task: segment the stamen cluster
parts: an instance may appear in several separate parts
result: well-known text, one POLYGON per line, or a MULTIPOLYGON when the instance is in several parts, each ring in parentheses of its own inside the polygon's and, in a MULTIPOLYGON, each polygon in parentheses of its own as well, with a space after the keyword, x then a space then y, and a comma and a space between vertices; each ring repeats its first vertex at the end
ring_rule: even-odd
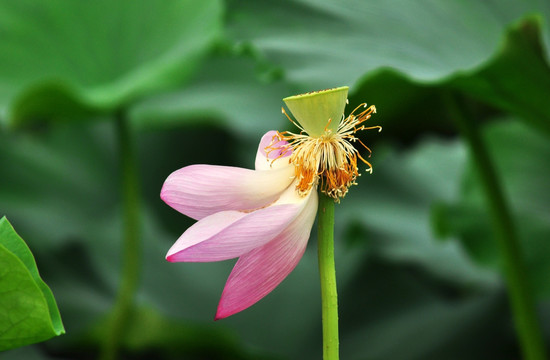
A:
POLYGON ((353 146, 353 142, 358 142, 368 151, 370 156, 371 150, 355 136, 356 131, 372 129, 383 129, 379 126, 365 127, 362 123, 369 119, 376 110, 374 105, 361 104, 347 117, 343 116, 335 132, 328 127, 333 120, 329 119, 321 136, 313 137, 307 134, 303 128, 289 117, 283 109, 283 113, 302 131, 298 134, 288 132, 278 133, 278 141, 286 140, 293 151, 289 161, 295 166, 295 175, 297 180, 296 191, 304 197, 314 186, 319 185, 322 192, 331 197, 337 202, 346 195, 350 186, 356 184, 355 180, 360 175, 357 165, 358 158, 368 166, 367 171, 372 172, 372 165, 360 155, 357 149, 353 146), (357 114, 360 109, 365 109, 357 114))

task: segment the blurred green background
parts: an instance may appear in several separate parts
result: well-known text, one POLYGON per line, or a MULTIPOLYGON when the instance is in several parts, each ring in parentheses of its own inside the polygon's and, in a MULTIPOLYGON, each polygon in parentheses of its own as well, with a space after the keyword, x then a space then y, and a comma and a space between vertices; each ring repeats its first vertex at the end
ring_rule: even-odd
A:
POLYGON ((1 359, 95 359, 105 335, 106 318, 114 303, 120 278, 122 229, 119 153, 114 118, 129 120, 136 150, 141 188, 142 250, 140 281, 130 322, 120 345, 123 359, 321 359, 320 302, 314 230, 308 251, 294 272, 272 293, 248 310, 214 323, 216 305, 234 261, 203 264, 168 263, 163 259, 169 247, 193 221, 168 207, 158 198, 163 181, 173 170, 197 163, 253 167, 258 140, 267 130, 292 128, 280 111, 283 96, 349 84, 351 109, 363 101, 376 105, 378 112, 369 122, 383 126, 383 133, 365 132, 359 136, 373 151, 374 174, 364 174, 336 210, 336 261, 339 291, 341 351, 342 359, 517 359, 521 357, 502 274, 502 259, 494 238, 486 200, 466 142, 459 136, 446 100, 451 93, 476 125, 491 156, 516 225, 532 291, 546 339, 550 344, 550 96, 550 6, 547 1, 407 0, 340 1, 96 0, 0 0, 0 217, 5 215, 33 251, 43 279, 53 289, 67 333, 50 341, 1 353, 1 359))

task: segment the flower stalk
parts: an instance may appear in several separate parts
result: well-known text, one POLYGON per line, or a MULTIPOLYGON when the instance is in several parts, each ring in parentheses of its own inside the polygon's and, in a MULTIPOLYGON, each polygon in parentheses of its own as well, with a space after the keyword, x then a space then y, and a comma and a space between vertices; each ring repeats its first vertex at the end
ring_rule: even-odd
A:
POLYGON ((141 234, 140 217, 140 204, 139 181, 137 167, 137 162, 131 130, 122 110, 117 114, 116 125, 119 145, 120 161, 123 222, 122 269, 120 284, 115 304, 110 317, 104 344, 101 350, 100 359, 105 360, 116 360, 120 344, 123 338, 133 307, 134 297, 138 287, 139 281, 141 250, 140 238, 141 234))
POLYGON ((515 225, 500 182, 489 153, 484 143, 477 126, 471 116, 466 115, 452 95, 448 95, 446 99, 452 117, 469 147, 483 187, 493 222, 493 230, 504 261, 504 269, 511 306, 517 332, 524 359, 529 360, 542 360, 547 359, 545 347, 539 322, 536 313, 535 304, 529 284, 526 267, 523 258, 515 225))
POLYGON ((337 292, 334 255, 334 208, 335 204, 334 199, 319 191, 318 224, 318 258, 321 286, 322 308, 323 348, 323 360, 337 360, 339 357, 338 314, 337 292))

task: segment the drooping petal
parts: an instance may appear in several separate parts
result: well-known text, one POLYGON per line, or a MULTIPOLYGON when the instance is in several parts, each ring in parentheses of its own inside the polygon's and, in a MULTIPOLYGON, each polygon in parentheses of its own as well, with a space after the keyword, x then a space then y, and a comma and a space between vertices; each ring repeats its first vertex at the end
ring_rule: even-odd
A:
POLYGON ((287 141, 279 140, 276 130, 270 130, 262 138, 258 147, 255 164, 255 170, 270 170, 277 169, 284 167, 292 166, 289 160, 292 153, 292 149, 287 141))
POLYGON ((279 234, 298 216, 302 213, 305 203, 296 193, 294 189, 289 187, 281 196, 279 200, 269 206, 247 213, 236 211, 223 211, 206 217, 200 220, 188 229, 176 242, 171 248, 166 257, 168 261, 175 262, 181 261, 192 262, 220 261, 238 257, 269 242, 279 234))
POLYGON ((169 251, 166 258, 172 262, 199 262, 218 261, 236 258, 249 251, 268 242, 275 237, 295 218, 300 206, 296 204, 287 204, 283 205, 271 206, 249 213, 244 213, 236 211, 224 211, 211 215, 200 220, 187 230, 176 242, 169 251))
POLYGON ((258 171, 235 167, 207 165, 191 165, 173 172, 166 180, 161 191, 161 199, 174 209, 192 218, 199 220, 214 213, 227 210, 251 210, 265 206, 276 200, 279 196, 291 183, 294 170, 292 166, 284 167, 278 169, 258 171))
POLYGON ((289 226, 275 238, 264 246, 255 249, 240 257, 231 273, 223 291, 215 319, 221 319, 246 309, 264 297, 283 281, 286 276, 295 268, 305 251, 317 210, 317 193, 313 191, 303 199, 306 203, 303 210, 289 226))

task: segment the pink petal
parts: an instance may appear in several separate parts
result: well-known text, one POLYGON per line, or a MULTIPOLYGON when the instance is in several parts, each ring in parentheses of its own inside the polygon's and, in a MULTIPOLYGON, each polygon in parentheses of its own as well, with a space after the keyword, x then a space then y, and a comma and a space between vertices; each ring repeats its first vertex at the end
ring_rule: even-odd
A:
POLYGON ((278 140, 277 131, 271 130, 266 133, 261 140, 257 152, 255 164, 255 170, 269 170, 291 165, 289 164, 290 156, 292 153, 292 149, 286 141, 282 140, 278 140))
POLYGON ((190 262, 202 262, 226 260, 241 256, 255 248, 262 246, 277 236, 282 231, 296 218, 303 208, 303 204, 289 203, 269 206, 250 213, 244 213, 236 211, 224 211, 209 216, 202 219, 189 228, 176 242, 171 248, 166 257, 168 261, 175 262, 181 261, 190 262))
POLYGON ((286 276, 295 268, 305 251, 317 210, 317 194, 313 191, 305 200, 306 204, 303 210, 289 226, 275 238, 264 246, 255 249, 240 257, 233 270, 224 288, 215 318, 216 320, 224 318, 246 309, 264 297, 283 281, 286 276))
POLYGON ((234 167, 207 165, 192 165, 173 172, 166 180, 161 191, 161 197, 169 206, 190 217, 198 220, 215 213, 226 210, 248 210, 260 208, 275 201, 279 196, 291 183, 293 174, 293 167, 289 166, 271 170, 256 171, 242 168, 234 167))

